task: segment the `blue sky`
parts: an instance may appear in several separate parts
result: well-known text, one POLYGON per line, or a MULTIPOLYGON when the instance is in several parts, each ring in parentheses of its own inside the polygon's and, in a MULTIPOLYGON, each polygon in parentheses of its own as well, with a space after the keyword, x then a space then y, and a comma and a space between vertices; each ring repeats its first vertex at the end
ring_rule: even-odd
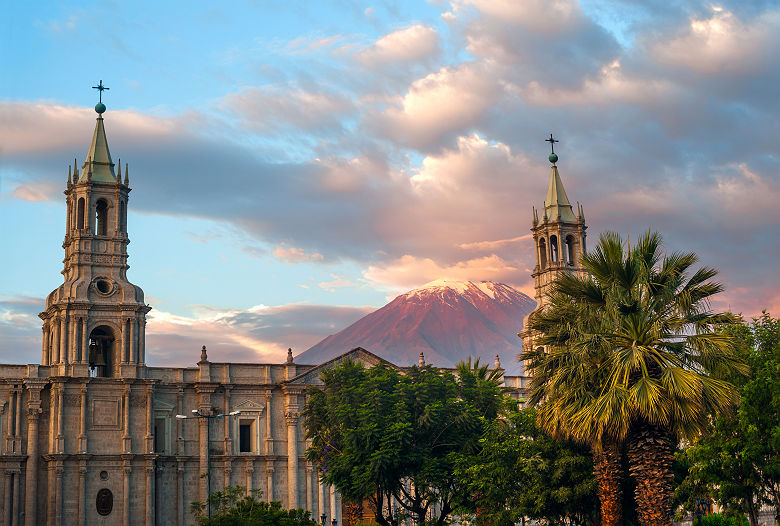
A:
POLYGON ((780 290, 772 270, 777 259, 780 185, 777 150, 780 11, 774 2, 691 2, 454 0, 425 2, 137 2, 5 3, 0 12, 0 225, 5 250, 0 257, 0 361, 37 361, 43 298, 60 283, 65 208, 61 191, 74 156, 82 163, 94 125, 95 83, 108 85, 106 127, 112 156, 130 164, 130 279, 143 288, 152 307, 147 338, 152 364, 192 364, 202 343, 219 359, 282 359, 288 345, 300 352, 380 305, 397 293, 439 278, 503 281, 530 293, 533 254, 529 238, 530 207, 543 201, 549 170, 545 138, 551 131, 559 137, 560 168, 570 199, 584 203, 592 243, 606 229, 637 234, 651 227, 663 232, 669 250, 696 250, 704 264, 718 267, 727 289, 716 305, 754 315, 764 308, 780 311, 780 290))

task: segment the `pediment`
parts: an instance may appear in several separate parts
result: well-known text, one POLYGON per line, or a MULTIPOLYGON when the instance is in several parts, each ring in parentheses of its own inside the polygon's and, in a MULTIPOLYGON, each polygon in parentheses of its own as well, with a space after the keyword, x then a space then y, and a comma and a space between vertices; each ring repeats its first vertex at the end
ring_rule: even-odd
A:
POLYGON ((154 400, 153 407, 155 411, 163 411, 172 412, 176 406, 172 403, 170 403, 163 400, 154 400))
POLYGON ((319 375, 322 371, 336 366, 346 359, 350 359, 363 364, 367 367, 372 367, 381 363, 396 369, 400 369, 398 366, 361 347, 356 347, 349 351, 311 369, 289 380, 286 384, 305 385, 322 385, 319 375))
POLYGON ((250 399, 248 399, 243 401, 238 404, 233 406, 234 410, 239 410, 243 412, 260 412, 264 411, 266 407, 265 405, 250 399))

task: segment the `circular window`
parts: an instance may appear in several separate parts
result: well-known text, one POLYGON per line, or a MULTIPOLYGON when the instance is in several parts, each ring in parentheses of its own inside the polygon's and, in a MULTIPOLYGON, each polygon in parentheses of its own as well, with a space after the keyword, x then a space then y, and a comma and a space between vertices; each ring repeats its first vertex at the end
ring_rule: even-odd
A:
POLYGON ((101 480, 106 480, 110 477, 109 476, 108 472, 104 470, 100 472, 99 476, 101 480))
POLYGON ((106 488, 103 488, 98 491, 96 498, 96 509, 99 515, 105 516, 110 514, 112 510, 113 506, 113 495, 110 489, 106 488))
POLYGON ((108 281, 101 279, 100 279, 96 281, 96 286, 99 292, 104 293, 102 294, 107 294, 109 293, 111 289, 111 285, 108 281))

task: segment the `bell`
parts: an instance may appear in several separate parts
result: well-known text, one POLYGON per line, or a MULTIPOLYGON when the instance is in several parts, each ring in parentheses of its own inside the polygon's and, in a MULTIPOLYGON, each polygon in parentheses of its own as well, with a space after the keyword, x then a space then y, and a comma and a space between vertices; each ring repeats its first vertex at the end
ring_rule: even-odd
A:
POLYGON ((93 364, 97 367, 101 367, 106 365, 106 360, 105 362, 104 354, 101 352, 97 352, 96 358, 93 364))
POLYGON ((105 358, 102 351, 96 342, 93 340, 89 346, 89 359, 90 367, 98 367, 106 365, 105 358))

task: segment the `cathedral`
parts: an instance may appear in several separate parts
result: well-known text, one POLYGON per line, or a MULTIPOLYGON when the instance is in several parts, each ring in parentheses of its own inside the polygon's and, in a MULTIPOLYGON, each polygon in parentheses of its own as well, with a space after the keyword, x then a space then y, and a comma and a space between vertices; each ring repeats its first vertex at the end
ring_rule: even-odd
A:
MULTIPOLYGON (((189 504, 229 485, 261 490, 264 500, 280 500, 285 507, 309 509, 315 519, 348 526, 357 520, 333 488, 320 483, 316 466, 305 460, 306 440, 300 417, 308 386, 319 384, 319 371, 348 357, 372 366, 383 359, 359 347, 321 365, 296 364, 290 350, 284 363, 211 363, 205 345, 195 367, 156 367, 147 365, 145 346, 146 315, 152 308, 145 303, 143 289, 127 280, 128 248, 127 214, 131 189, 129 167, 113 163, 104 126, 105 105, 101 101, 96 106, 97 120, 85 162, 69 168, 65 192, 67 207, 65 222, 63 283, 47 297, 42 319, 41 364, 0 364, 0 516, 3 525, 182 525, 194 523, 189 504)), ((562 185, 553 152, 550 184, 541 221, 534 210, 533 229, 537 263, 533 273, 538 304, 559 272, 580 271, 579 258, 585 248, 585 224, 581 207, 575 216, 562 185)), ((505 375, 504 382, 514 396, 521 399, 528 377, 505 375)), ((521 333, 525 343, 530 345, 533 335, 521 333)))

